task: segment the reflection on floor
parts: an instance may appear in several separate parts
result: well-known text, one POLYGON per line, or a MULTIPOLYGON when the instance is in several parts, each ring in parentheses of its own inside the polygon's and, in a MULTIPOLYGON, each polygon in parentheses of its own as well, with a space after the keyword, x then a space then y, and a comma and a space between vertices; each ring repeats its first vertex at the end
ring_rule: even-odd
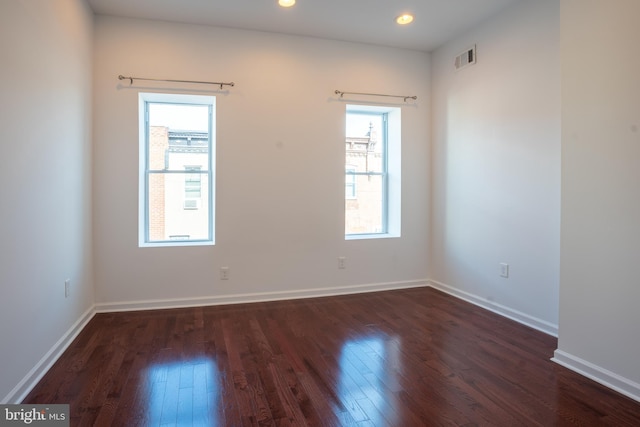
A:
MULTIPOLYGON (((150 425, 196 425, 209 426, 213 424, 208 415, 220 405, 220 391, 219 372, 212 359, 204 358, 195 358, 190 360, 182 361, 178 360, 157 363, 152 365, 146 370, 145 391, 148 400, 147 419, 150 425)), ((160 359, 171 358, 169 350, 160 351, 160 359)))

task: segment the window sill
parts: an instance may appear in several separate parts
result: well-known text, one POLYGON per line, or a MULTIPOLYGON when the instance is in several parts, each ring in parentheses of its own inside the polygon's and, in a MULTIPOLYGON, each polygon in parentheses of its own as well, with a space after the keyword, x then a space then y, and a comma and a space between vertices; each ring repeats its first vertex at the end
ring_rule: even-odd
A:
POLYGON ((153 247, 177 247, 200 246, 213 246, 216 244, 212 241, 207 241, 174 241, 152 242, 140 242, 139 245, 140 248, 153 247))
POLYGON ((399 238, 400 236, 399 234, 385 233, 371 233, 369 234, 355 234, 345 235, 345 240, 357 240, 378 239, 395 238, 399 238))

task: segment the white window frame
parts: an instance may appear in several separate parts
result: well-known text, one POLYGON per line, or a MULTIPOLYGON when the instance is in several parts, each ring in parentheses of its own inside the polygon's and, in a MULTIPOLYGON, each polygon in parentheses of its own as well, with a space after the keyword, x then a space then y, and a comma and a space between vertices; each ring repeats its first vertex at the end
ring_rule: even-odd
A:
POLYGON ((382 231, 375 233, 367 233, 347 234, 345 229, 345 240, 373 239, 384 238, 395 238, 401 236, 401 108, 375 105, 350 105, 346 106, 345 116, 351 113, 360 114, 383 115, 384 119, 382 140, 383 146, 383 166, 381 172, 363 172, 355 173, 345 170, 345 175, 375 175, 382 176, 383 193, 382 208, 382 231))
POLYGON ((215 175, 216 131, 215 112, 216 100, 215 96, 189 95, 181 94, 145 93, 139 92, 139 99, 139 222, 138 231, 139 247, 188 246, 215 245, 215 175), (207 187, 208 195, 203 199, 208 199, 208 238, 195 240, 187 240, 175 239, 179 236, 171 236, 168 240, 156 241, 149 241, 149 198, 148 177, 150 173, 185 173, 185 171, 153 171, 148 168, 149 126, 148 105, 154 103, 180 104, 191 105, 205 105, 209 107, 209 162, 207 171, 199 171, 200 174, 208 174, 207 178, 208 183, 207 187))

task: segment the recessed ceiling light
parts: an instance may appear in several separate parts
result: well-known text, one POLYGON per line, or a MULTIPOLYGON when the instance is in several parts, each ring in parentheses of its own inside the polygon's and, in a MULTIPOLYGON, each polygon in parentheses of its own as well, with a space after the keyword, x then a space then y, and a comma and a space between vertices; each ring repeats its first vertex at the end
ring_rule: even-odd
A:
POLYGON ((283 7, 289 7, 293 6, 296 2, 295 0, 278 0, 278 4, 283 7))
POLYGON ((411 23, 414 19, 413 15, 409 14, 402 14, 396 18, 396 22, 401 25, 405 25, 411 23))

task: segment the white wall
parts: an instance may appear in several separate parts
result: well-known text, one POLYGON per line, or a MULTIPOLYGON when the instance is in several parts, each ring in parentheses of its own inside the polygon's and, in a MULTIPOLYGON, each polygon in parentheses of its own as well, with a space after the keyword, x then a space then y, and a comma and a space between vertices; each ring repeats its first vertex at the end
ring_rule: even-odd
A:
POLYGON ((0 2, 0 94, 0 141, 2 152, 0 156, 0 290, 0 361, 0 402, 17 402, 37 375, 32 369, 50 362, 47 353, 92 306, 94 300, 91 265, 91 64, 92 14, 81 0, 12 0, 0 2), (71 278, 71 295, 65 299, 64 281, 71 278))
MULTIPOLYGON (((96 289, 98 305, 107 309, 129 307, 126 302, 204 298, 212 302, 234 295, 266 297, 264 293, 276 292, 278 297, 326 292, 331 287, 346 288, 380 283, 415 284, 428 278, 429 174, 429 54, 341 42, 237 30, 99 16, 96 22, 94 78, 95 112, 94 168, 96 289), (208 87, 135 82, 133 87, 116 79, 119 74, 157 78, 234 81, 237 86, 217 93, 217 177, 216 245, 212 247, 137 248, 137 186, 138 158, 137 97, 139 91, 207 93, 208 87), (346 103, 332 94, 335 90, 417 95, 419 102, 402 105, 402 237, 393 239, 344 241, 344 115, 346 103), (219 267, 229 266, 231 280, 219 281, 219 267), (347 257, 347 269, 337 270, 337 257, 347 257)), ((375 102, 387 99, 360 99, 375 102)))
MULTIPOLYGON (((281 296, 332 292, 327 287, 351 288, 383 282, 414 285, 430 275, 436 286, 552 333, 558 321, 558 259, 562 260, 559 345, 555 360, 637 399, 640 394, 640 361, 638 263, 640 232, 639 167, 640 60, 633 55, 640 32, 634 22, 640 7, 635 0, 600 1, 562 0, 562 14, 556 0, 529 2, 511 7, 473 31, 446 44, 433 55, 433 76, 429 85, 429 55, 363 45, 234 30, 99 17, 95 47, 94 187, 91 174, 91 14, 80 0, 0 1, 1 166, 0 281, 3 296, 0 300, 0 399, 17 402, 55 355, 47 352, 63 346, 88 317, 95 298, 103 306, 140 300, 261 295, 269 291, 281 296), (195 248, 137 248, 137 90, 176 92, 177 87, 143 83, 130 88, 114 79, 119 73, 155 77, 237 81, 237 88, 218 94, 218 214, 216 247, 195 248), (331 95, 334 89, 418 94, 418 104, 403 106, 403 238, 372 241, 343 241, 343 104, 331 95), (560 114, 559 19, 562 15, 562 252, 559 246, 560 184, 560 114), (453 56, 472 44, 478 44, 478 65, 456 73, 452 70, 453 56), (93 293, 91 203, 94 196, 97 294, 93 293), (511 264, 511 278, 498 278, 498 262, 511 264), (231 281, 218 281, 218 267, 231 266, 231 281), (338 255, 347 256, 347 270, 336 270, 338 255), (65 299, 63 284, 68 277, 72 283, 71 296, 65 299), (433 91, 433 126, 430 130, 430 87, 433 91), (430 131, 433 136, 433 160, 429 148, 430 131)), ((200 86, 186 92, 203 93, 200 86)))
POLYGON ((559 47, 559 4, 556 0, 517 3, 472 31, 451 41, 433 53, 432 87, 433 93, 433 149, 432 262, 431 277, 437 287, 553 334, 557 332, 558 312, 560 194, 560 70, 559 47), (455 56, 473 44, 477 44, 477 64, 456 72, 453 65, 455 56), (510 277, 506 279, 500 277, 499 263, 510 264, 510 277))
POLYGON ((640 35, 637 19, 640 14, 640 2, 633 0, 600 1, 562 0, 561 18, 562 28, 562 226, 559 347, 556 359, 633 397, 640 401, 640 309, 640 186, 640 59, 637 54, 640 35))

